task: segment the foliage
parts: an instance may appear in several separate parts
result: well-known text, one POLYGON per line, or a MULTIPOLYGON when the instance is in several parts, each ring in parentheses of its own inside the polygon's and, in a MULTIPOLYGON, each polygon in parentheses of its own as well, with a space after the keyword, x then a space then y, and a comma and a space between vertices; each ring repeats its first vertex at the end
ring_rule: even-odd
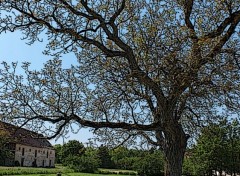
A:
POLYGON ((127 155, 129 154, 129 150, 125 147, 119 147, 110 151, 111 153, 111 159, 113 162, 116 168, 121 169, 131 169, 131 165, 128 164, 128 162, 124 162, 126 158, 127 159, 131 157, 132 156, 127 155))
POLYGON ((130 149, 121 146, 121 147, 116 148, 110 151, 111 159, 114 164, 116 168, 121 169, 133 170, 134 169, 133 166, 136 161, 137 163, 140 158, 139 156, 144 156, 147 151, 137 150, 139 149, 130 149))
POLYGON ((82 171, 87 172, 95 172, 98 168, 99 167, 101 162, 98 157, 97 152, 97 150, 90 147, 88 147, 85 152, 82 158, 82 162, 81 165, 82 163, 84 170, 82 171))
POLYGON ((7 159, 13 159, 14 157, 12 153, 9 149, 8 146, 10 141, 9 140, 5 131, 0 130, 0 167, 1 165, 5 165, 6 158, 7 159))
POLYGON ((58 159, 60 163, 62 163, 66 166, 67 166, 71 169, 72 169, 76 172, 85 172, 94 173, 100 165, 100 159, 99 161, 97 150, 94 149, 89 147, 87 148, 85 148, 83 144, 80 142, 76 140, 69 140, 69 141, 61 146, 62 145, 55 145, 57 159, 58 159))
POLYGON ((111 151, 112 160, 115 164, 115 166, 119 169, 124 169, 135 170, 139 173, 138 174, 151 176, 158 175, 163 175, 163 168, 164 158, 162 152, 161 152, 157 150, 149 150, 132 149, 128 149, 124 147, 120 147, 111 151))
MULTIPOLYGON (((185 176, 189 176, 196 175, 196 171, 195 166, 196 163, 193 163, 192 158, 188 158, 190 157, 188 156, 184 158, 183 167, 183 175, 185 176)), ((186 151, 189 152, 189 150, 186 151)), ((200 163, 199 164, 200 166, 200 163)))
POLYGON ((233 122, 227 125, 227 139, 228 143, 227 147, 228 157, 229 155, 228 160, 225 166, 226 167, 225 171, 231 174, 236 175, 236 173, 240 174, 240 154, 239 156, 240 150, 240 121, 238 120, 234 120, 233 122))
POLYGON ((155 152, 150 152, 145 155, 144 157, 138 158, 138 159, 134 164, 133 168, 141 175, 150 176, 159 176, 164 175, 163 168, 164 170, 164 160, 162 152, 158 151, 153 151, 155 152))
MULTIPOLYGON (((85 150, 85 148, 83 144, 76 140, 70 140, 66 143, 62 145, 60 153, 61 157, 61 162, 64 164, 62 165, 68 166, 73 165, 77 160, 79 158, 84 154, 85 150), (69 161, 74 160, 71 162, 69 161)), ((73 166, 69 167, 72 168, 72 167, 73 166)), ((58 153, 57 155, 59 155, 58 153)))
MULTIPOLYGON (((124 174, 136 175, 136 171, 139 173, 147 175, 152 175, 163 174, 163 163, 164 161, 162 152, 154 149, 150 150, 130 149, 122 146, 114 149, 110 149, 106 146, 101 145, 101 146, 95 149, 90 147, 85 148, 83 153, 80 155, 73 155, 71 154, 66 157, 61 159, 65 162, 67 166, 77 172, 96 172, 104 174, 109 174, 113 173, 124 174), (104 168, 102 163, 107 161, 109 165, 105 167, 112 168, 111 170, 107 169, 103 169, 104 168), (106 158, 108 159, 104 159, 104 155, 106 158), (135 171, 129 171, 133 169, 135 171), (98 169, 99 166, 101 169, 98 169)), ((63 148, 70 145, 63 145, 62 147, 58 146, 58 148, 64 149, 63 148)), ((56 149, 56 154, 59 155, 58 152, 62 152, 56 149)))
POLYGON ((230 174, 240 173, 239 166, 240 160, 239 156, 240 148, 240 137, 239 128, 240 130, 239 122, 235 120, 232 122, 227 122, 227 120, 220 121, 222 122, 212 124, 208 126, 203 129, 200 137, 198 138, 196 146, 192 149, 188 151, 190 156, 185 159, 184 168, 184 173, 192 175, 207 175, 211 176, 213 171, 219 171, 220 173, 224 171, 230 174))
POLYGON ((100 168, 113 168, 115 167, 114 164, 111 159, 110 152, 107 146, 100 145, 102 146, 98 147, 97 154, 101 164, 100 163, 100 168))
POLYGON ((60 144, 56 144, 55 146, 54 144, 55 154, 55 163, 58 164, 62 164, 62 157, 63 159, 62 152, 62 145, 60 144))
POLYGON ((42 1, 20 0, 16 1, 2 0, 0 4, 1 15, 0 22, 0 33, 19 30, 23 33, 23 39, 27 39, 30 44, 41 40, 44 33, 49 40, 44 54, 51 55, 57 58, 67 53, 74 53, 79 63, 69 69, 62 69, 61 62, 58 58, 48 61, 42 70, 31 70, 28 63, 23 64, 24 76, 16 75, 17 70, 16 62, 11 65, 4 63, 0 73, 0 106, 5 118, 16 120, 23 125, 29 122, 36 131, 41 130, 54 137, 64 134, 73 124, 77 124, 81 127, 90 127, 94 129, 95 134, 99 135, 99 140, 116 145, 128 142, 131 144, 139 138, 142 145, 148 143, 160 147, 164 153, 167 169, 166 175, 181 175, 181 168, 189 134, 199 131, 198 127, 218 118, 218 107, 222 108, 222 113, 239 113, 240 85, 239 42, 240 0, 177 0, 164 0, 114 1, 110 0, 92 1, 83 0, 77 1, 60 0, 52 1, 42 1), (42 125, 46 122, 50 122, 55 127, 42 125))
POLYGON ((90 148, 87 148, 85 152, 82 156, 78 156, 70 155, 66 158, 65 159, 67 166, 74 170, 76 172, 83 172, 92 173, 96 172, 98 168, 100 165, 100 160, 98 158, 97 153, 94 149, 90 148))

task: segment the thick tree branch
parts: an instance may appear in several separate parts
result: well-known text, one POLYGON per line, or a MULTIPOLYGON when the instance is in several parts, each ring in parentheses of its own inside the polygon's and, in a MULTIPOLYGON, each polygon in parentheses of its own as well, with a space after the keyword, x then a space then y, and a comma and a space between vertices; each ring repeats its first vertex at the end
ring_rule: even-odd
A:
POLYGON ((70 118, 73 120, 74 120, 83 126, 95 128, 104 128, 106 127, 110 128, 115 129, 121 128, 119 129, 133 130, 151 131, 159 127, 157 123, 153 123, 148 125, 135 124, 131 124, 123 122, 96 122, 88 120, 84 120, 84 119, 76 115, 72 115, 70 118))
POLYGON ((207 63, 207 62, 213 58, 220 52, 222 48, 232 35, 234 33, 237 26, 240 21, 240 14, 239 12, 238 16, 235 17, 231 24, 231 25, 227 31, 224 35, 219 41, 212 49, 208 55, 206 55, 206 57, 202 60, 201 65, 203 65, 207 63))
POLYGON ((227 18, 213 31, 207 34, 200 38, 200 40, 204 40, 212 38, 215 38, 221 35, 222 35, 222 34, 227 27, 231 24, 235 23, 237 23, 235 22, 240 20, 240 11, 237 11, 232 14, 231 15, 231 16, 227 18))
POLYGON ((198 39, 197 38, 197 34, 196 36, 195 30, 190 18, 192 12, 194 0, 185 0, 184 5, 185 21, 187 27, 189 28, 190 32, 190 38, 194 40, 198 39))
MULTIPOLYGON (((140 69, 137 62, 133 51, 131 47, 124 43, 121 39, 110 32, 104 19, 100 14, 98 14, 94 11, 88 7, 87 2, 82 0, 81 2, 89 14, 90 14, 99 20, 99 21, 102 25, 103 30, 105 31, 109 39, 115 42, 119 47, 125 51, 125 56, 128 60, 130 67, 130 68, 132 71, 132 76, 136 78, 143 84, 146 86, 148 86, 153 90, 153 94, 155 95, 158 100, 163 102, 165 101, 165 97, 162 91, 160 86, 151 79, 144 71, 140 69)), ((124 2, 126 1, 123 1, 122 8, 124 7, 124 2)), ((120 7, 119 14, 122 11, 120 7)), ((100 45, 96 46, 99 47, 100 47, 100 45)))

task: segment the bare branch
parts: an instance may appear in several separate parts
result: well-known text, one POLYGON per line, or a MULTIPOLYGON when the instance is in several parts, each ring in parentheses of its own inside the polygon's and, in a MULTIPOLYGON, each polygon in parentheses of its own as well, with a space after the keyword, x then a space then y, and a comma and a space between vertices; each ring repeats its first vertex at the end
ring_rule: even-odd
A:
POLYGON ((200 38, 200 40, 204 40, 212 38, 215 38, 223 34, 224 30, 231 24, 231 26, 236 26, 238 23, 240 19, 240 11, 237 11, 232 14, 231 15, 231 16, 227 18, 213 31, 207 34, 200 38))

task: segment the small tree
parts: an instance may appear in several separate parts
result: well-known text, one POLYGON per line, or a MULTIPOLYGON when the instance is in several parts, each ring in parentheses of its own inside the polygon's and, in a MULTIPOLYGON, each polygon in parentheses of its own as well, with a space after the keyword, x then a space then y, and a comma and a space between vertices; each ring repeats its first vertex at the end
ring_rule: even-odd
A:
POLYGON ((75 158, 76 159, 77 157, 81 157, 85 152, 85 148, 83 144, 76 140, 69 140, 67 143, 63 144, 61 151, 62 161, 64 165, 69 165, 69 160, 71 160, 71 158, 75 158))
POLYGON ((130 155, 129 153, 129 149, 125 147, 122 146, 111 150, 111 159, 117 169, 133 169, 132 166, 133 162, 129 161, 134 157, 137 157, 133 155, 130 155))
POLYGON ((67 166, 77 172, 88 172, 92 173, 96 171, 100 165, 100 161, 98 157, 98 152, 97 150, 90 147, 85 148, 83 144, 80 142, 76 140, 69 140, 69 141, 61 146, 59 144, 54 146, 57 155, 56 156, 56 161, 59 161, 59 163, 63 163, 66 167, 67 166))
POLYGON ((114 164, 112 160, 111 159, 110 151, 107 146, 102 145, 98 148, 97 153, 97 155, 99 159, 101 162, 100 167, 103 168, 114 168, 114 164))
POLYGON ((137 171, 140 175, 144 176, 163 176, 164 174, 164 158, 162 154, 163 153, 159 151, 155 151, 153 152, 147 152, 144 157, 138 157, 133 166, 133 169, 137 171))
POLYGON ((65 159, 66 162, 68 167, 69 167, 75 171, 78 172, 82 172, 93 173, 97 171, 98 167, 99 167, 101 162, 98 157, 97 152, 97 150, 92 148, 88 147, 84 153, 83 155, 79 156, 69 156, 66 158, 65 159))

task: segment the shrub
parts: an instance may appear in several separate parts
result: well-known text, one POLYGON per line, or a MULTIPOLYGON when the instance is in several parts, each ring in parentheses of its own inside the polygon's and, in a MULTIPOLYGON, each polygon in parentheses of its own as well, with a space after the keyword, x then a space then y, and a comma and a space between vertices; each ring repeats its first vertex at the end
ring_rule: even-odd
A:
POLYGON ((99 169, 98 172, 98 174, 108 175, 109 174, 114 175, 112 174, 123 175, 137 175, 137 172, 136 171, 132 171, 128 170, 130 171, 126 170, 118 170, 104 169, 99 169))
POLYGON ((88 148, 84 154, 85 155, 79 156, 69 156, 66 158, 65 159, 64 164, 75 171, 76 172, 83 172, 92 173, 96 172, 98 168, 100 165, 100 161, 96 154, 96 150, 95 152, 94 150, 89 148, 89 150, 88 148))
POLYGON ((163 170, 163 160, 162 153, 158 151, 156 151, 152 153, 149 153, 145 156, 140 159, 139 160, 139 161, 134 163, 134 168, 138 173, 139 175, 150 176, 162 176, 164 175, 163 170))

